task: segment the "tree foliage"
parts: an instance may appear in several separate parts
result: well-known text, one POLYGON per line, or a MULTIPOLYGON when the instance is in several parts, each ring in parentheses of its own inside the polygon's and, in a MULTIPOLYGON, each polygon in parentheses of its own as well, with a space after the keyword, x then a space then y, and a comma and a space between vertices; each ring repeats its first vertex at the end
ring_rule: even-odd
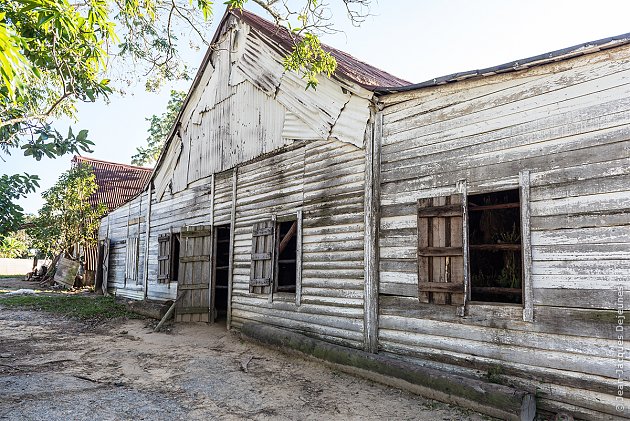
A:
POLYGON ((171 90, 166 112, 159 116, 155 115, 145 119, 151 123, 148 131, 149 135, 146 146, 136 148, 137 152, 132 158, 132 165, 141 165, 152 164, 156 162, 160 154, 166 139, 174 123, 186 96, 186 93, 182 91, 171 90))
POLYGON ((98 189, 91 166, 84 164, 80 164, 62 174, 54 186, 42 194, 45 203, 33 221, 32 227, 28 229, 28 233, 33 239, 33 245, 41 251, 45 256, 52 256, 62 252, 66 252, 74 245, 78 245, 83 249, 96 243, 96 232, 101 218, 106 211, 105 205, 91 206, 88 200, 93 193, 98 189))
POLYGON ((0 240, 0 258, 25 258, 29 257, 29 250, 31 243, 30 239, 25 230, 19 230, 6 236, 0 240))
POLYGON ((23 221, 23 208, 16 203, 16 201, 35 191, 36 187, 40 187, 38 183, 39 179, 37 176, 33 176, 26 174, 18 174, 14 175, 0 175, 0 241, 7 235, 19 228, 23 221))
MULTIPOLYGON (((86 130, 61 132, 51 122, 62 116, 75 117, 78 102, 92 102, 109 96, 113 91, 111 80, 125 80, 129 71, 128 65, 120 65, 126 74, 116 73, 112 63, 130 61, 135 65, 135 73, 145 79, 147 89, 156 89, 165 80, 189 78, 189 69, 178 54, 182 39, 188 41, 192 34, 200 42, 209 45, 207 37, 213 6, 212 0, 92 0, 73 2, 66 0, 3 0, 0 4, 0 153, 7 155, 17 150, 36 159, 57 157, 67 153, 90 152, 93 145, 86 130)), ((287 27, 292 35, 294 48, 285 61, 285 67, 302 73, 309 87, 316 87, 318 74, 331 74, 337 66, 334 58, 322 49, 317 33, 334 31, 329 7, 318 0, 251 0, 270 14, 277 24, 287 27)), ((11 175, 9 187, 0 188, 0 203, 9 203, 31 191, 38 185, 36 175, 11 175)), ((348 16, 353 23, 360 23, 367 14, 368 0, 339 0, 345 5, 348 16)), ((20 206, 12 205, 11 209, 3 209, 0 231, 18 224, 22 215, 20 206)), ((248 0, 226 0, 228 7, 241 9, 248 0)), ((147 156, 153 153, 148 144, 147 156)))

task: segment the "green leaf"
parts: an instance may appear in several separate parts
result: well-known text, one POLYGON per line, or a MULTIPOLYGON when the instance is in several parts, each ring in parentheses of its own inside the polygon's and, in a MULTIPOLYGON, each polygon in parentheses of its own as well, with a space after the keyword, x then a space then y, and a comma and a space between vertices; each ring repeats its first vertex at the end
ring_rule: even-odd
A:
POLYGON ((80 130, 76 138, 77 142, 85 142, 87 138, 88 134, 88 130, 82 129, 84 130, 80 130))

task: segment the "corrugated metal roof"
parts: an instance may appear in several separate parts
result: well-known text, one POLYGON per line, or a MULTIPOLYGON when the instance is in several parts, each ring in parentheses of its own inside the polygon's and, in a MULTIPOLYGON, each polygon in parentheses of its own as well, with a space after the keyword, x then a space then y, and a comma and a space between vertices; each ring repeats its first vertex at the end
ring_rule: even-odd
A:
POLYGON ((90 197, 89 202, 93 205, 101 203, 107 206, 108 213, 119 207, 143 191, 148 182, 151 175, 152 169, 110 162, 79 156, 75 156, 72 160, 73 166, 82 163, 88 164, 92 167, 95 174, 98 187, 97 191, 90 197))
MULTIPOLYGON (((411 84, 409 82, 368 64, 342 51, 326 45, 322 44, 323 49, 331 54, 337 60, 337 67, 335 74, 349 79, 367 89, 373 90, 377 87, 386 86, 390 87, 405 86, 411 84)), ((275 41, 283 48, 289 51, 293 48, 292 38, 287 30, 261 17, 243 9, 242 11, 232 10, 230 12, 245 22, 263 32, 275 41)))
POLYGON ((585 43, 554 51, 518 60, 487 68, 456 73, 431 79, 423 82, 402 87, 398 85, 387 85, 374 89, 377 93, 384 94, 408 91, 455 82, 467 79, 517 71, 545 64, 564 60, 583 55, 589 54, 630 43, 630 33, 619 35, 585 43))

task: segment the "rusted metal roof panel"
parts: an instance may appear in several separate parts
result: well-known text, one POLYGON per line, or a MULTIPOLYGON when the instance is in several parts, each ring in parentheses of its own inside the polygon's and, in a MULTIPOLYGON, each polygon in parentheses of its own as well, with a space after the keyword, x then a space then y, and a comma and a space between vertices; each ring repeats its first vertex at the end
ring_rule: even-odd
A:
MULTIPOLYGON (((326 45, 322 44, 323 49, 331 54, 337 60, 337 68, 334 74, 348 79, 367 89, 372 90, 381 86, 393 87, 410 85, 410 82, 394 76, 389 73, 368 64, 342 51, 326 45)), ((245 10, 240 11, 232 10, 231 13, 238 17, 250 25, 256 28, 275 41, 279 46, 288 51, 292 50, 293 42, 291 36, 287 30, 263 18, 245 10)))
POLYGON ((143 191, 149 180, 152 170, 153 169, 103 161, 75 155, 72 161, 73 166, 84 163, 90 165, 95 173, 98 189, 89 199, 90 204, 95 205, 100 203, 104 204, 109 212, 119 207, 143 191))

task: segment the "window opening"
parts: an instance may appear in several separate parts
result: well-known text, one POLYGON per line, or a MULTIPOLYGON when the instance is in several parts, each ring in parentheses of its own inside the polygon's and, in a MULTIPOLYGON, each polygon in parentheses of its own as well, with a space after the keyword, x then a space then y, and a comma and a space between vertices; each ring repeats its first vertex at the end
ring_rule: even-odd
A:
POLYGON ((520 200, 519 189, 505 191, 472 195, 468 195, 470 273, 471 277, 471 301, 477 301, 512 303, 522 303, 522 259, 520 209, 520 200))
POLYGON ((297 271, 297 219, 279 222, 277 224, 278 255, 276 278, 275 291, 280 292, 286 292, 295 293, 296 289, 297 271))

